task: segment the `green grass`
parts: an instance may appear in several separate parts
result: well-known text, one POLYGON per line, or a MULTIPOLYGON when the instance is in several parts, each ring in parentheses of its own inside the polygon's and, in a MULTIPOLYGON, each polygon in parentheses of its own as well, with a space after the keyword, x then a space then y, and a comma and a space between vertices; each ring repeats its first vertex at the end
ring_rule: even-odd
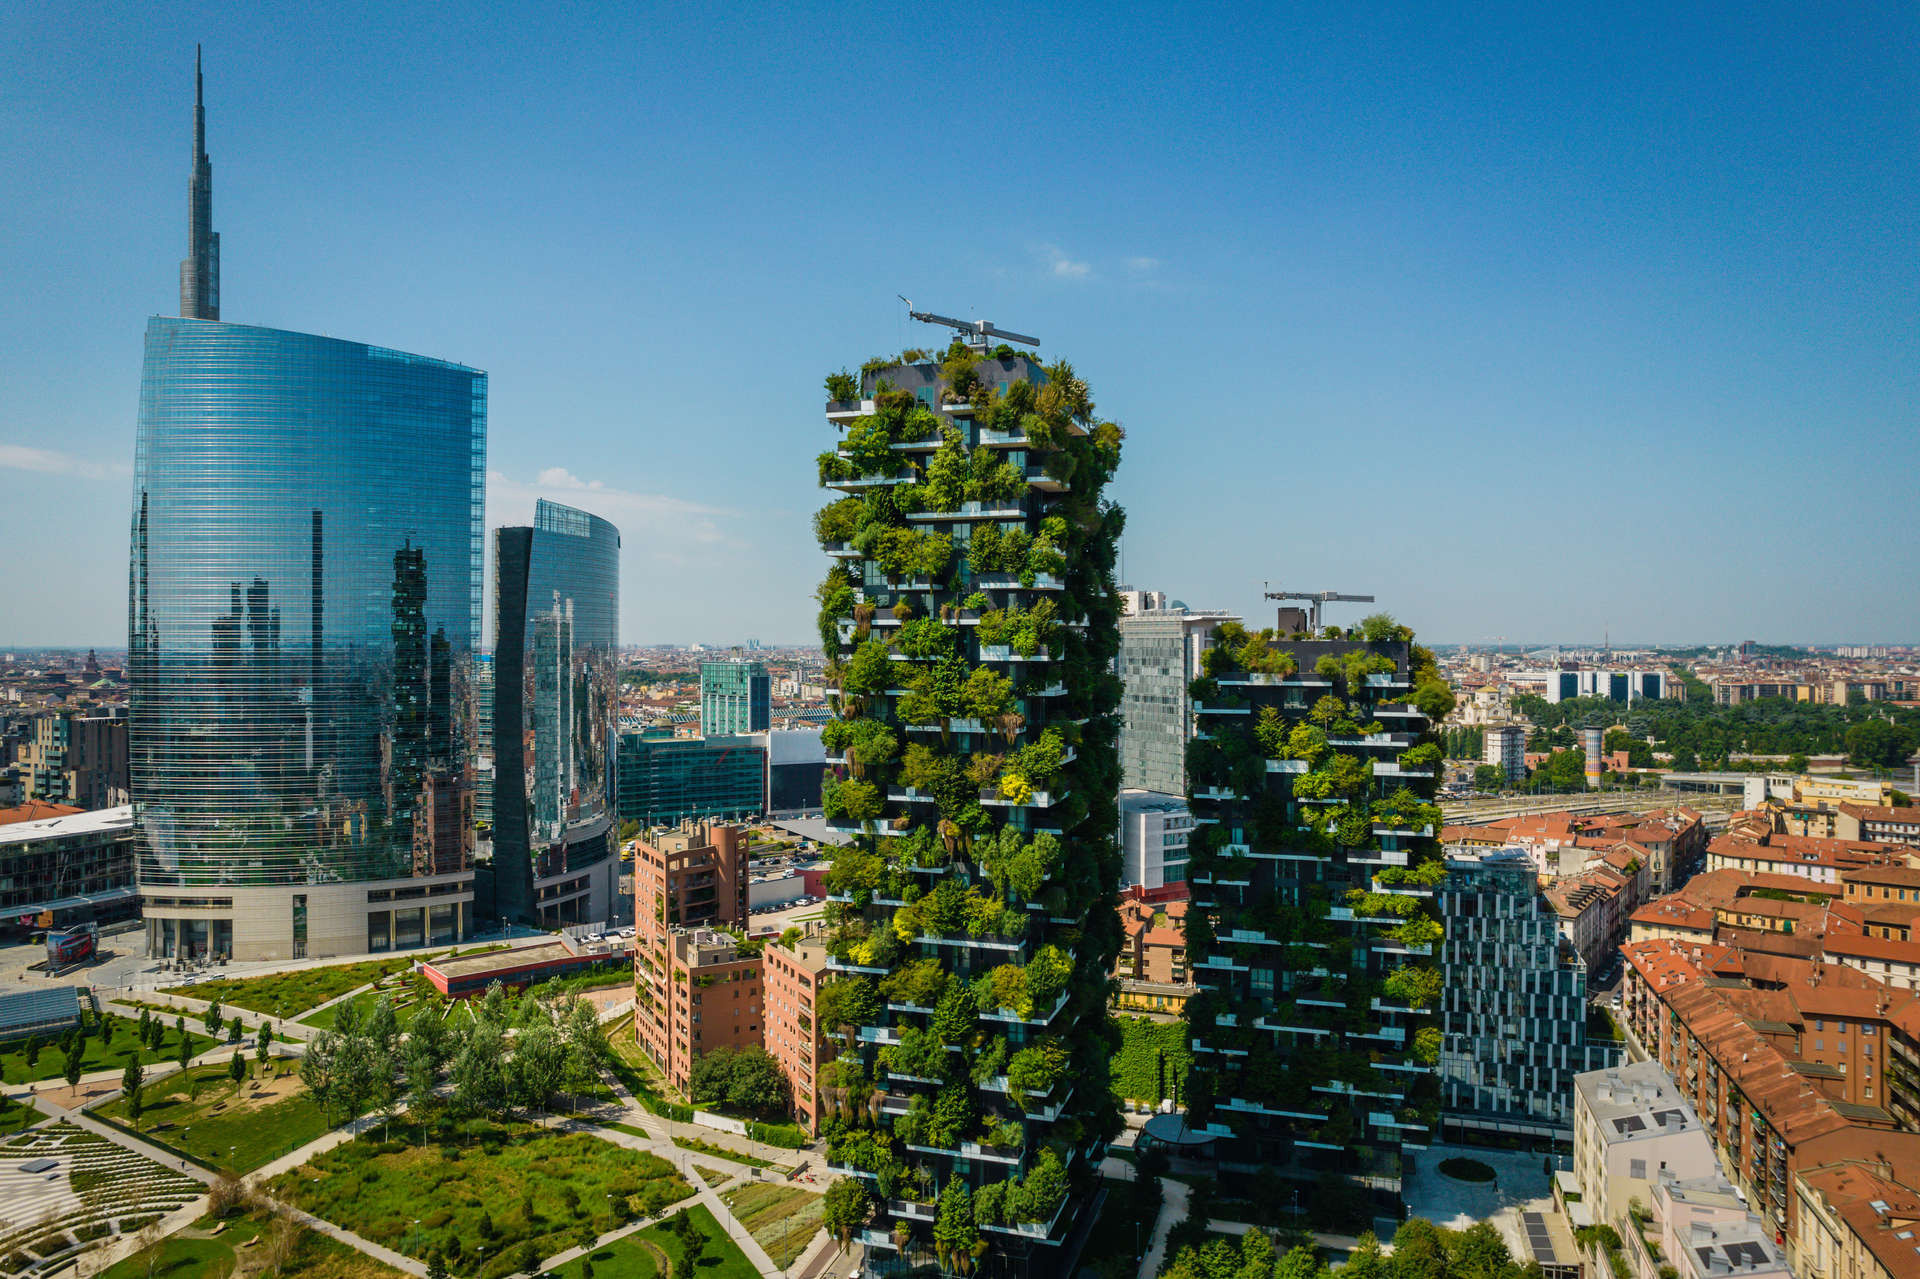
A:
POLYGON ((392 973, 406 970, 417 960, 437 957, 424 955, 351 963, 250 978, 224 978, 167 988, 164 992, 202 1000, 217 1000, 224 1006, 233 1006, 278 1018, 295 1017, 392 973))
MULTIPOLYGON (((161 1241, 153 1279, 192 1279, 230 1273, 242 1258, 257 1258, 260 1247, 242 1248, 243 1243, 260 1238, 269 1226, 263 1213, 229 1219, 226 1230, 216 1239, 177 1234, 161 1241)), ((302 1230, 290 1265, 279 1273, 283 1279, 403 1279, 402 1273, 326 1236, 310 1230, 302 1230)), ((107 1269, 98 1279, 147 1279, 149 1272, 145 1254, 136 1254, 107 1269)), ((215 1224, 211 1218, 201 1218, 194 1229, 209 1229, 215 1224)))
MULTIPOLYGON (((91 1033, 86 1036, 82 1062, 82 1073, 123 1069, 137 1054, 143 1066, 177 1061, 180 1037, 168 1020, 160 1049, 156 1051, 140 1051, 137 1046, 137 1022, 122 1017, 109 1017, 115 1028, 111 1046, 103 1049, 99 1038, 91 1033)), ((0 1082, 16 1084, 65 1078, 66 1058, 57 1045, 41 1044, 35 1065, 28 1067, 24 1043, 16 1043, 0 1053, 0 1082)), ((213 1045, 214 1040, 193 1030, 197 1020, 188 1017, 188 1033, 195 1055, 213 1045)))
MULTIPOLYGON (((215 1168, 239 1174, 252 1171, 323 1135, 333 1126, 302 1086, 281 1100, 263 1104, 252 1099, 245 1086, 237 1093, 225 1065, 196 1067, 185 1075, 169 1075, 143 1090, 143 1109, 137 1124, 127 1116, 125 1098, 118 1097, 93 1109, 93 1114, 139 1131, 143 1136, 215 1168), (197 1096, 188 1096, 197 1082, 197 1096)), ((259 1070, 249 1058, 250 1070, 259 1070)), ((283 1069, 294 1064, 282 1061, 283 1069)))
MULTIPOLYGON (((684 1210, 707 1241, 700 1264, 688 1270, 679 1240, 661 1222, 590 1253, 596 1279, 650 1279, 658 1273, 652 1256, 639 1240, 643 1240, 660 1249, 670 1259, 676 1279, 759 1279, 758 1271, 705 1207, 695 1204, 684 1210)), ((584 1269, 579 1258, 547 1273, 559 1279, 582 1279, 584 1269)))
POLYGON ((675 1135, 672 1139, 673 1144, 683 1149, 728 1160, 755 1168, 767 1168, 775 1166, 771 1161, 740 1153, 698 1138, 691 1138, 675 1135))
POLYGON ((692 1166, 707 1182, 711 1186, 718 1186, 730 1180, 737 1174, 733 1171, 720 1169, 696 1162, 692 1166))
POLYGON ((428 981, 415 974, 402 984, 385 989, 368 990, 350 998, 318 1009, 298 1018, 299 1024, 324 1029, 332 1029, 342 1008, 351 1004, 363 1017, 370 1012, 381 998, 388 998, 394 1002, 397 1015, 403 1019, 410 1017, 421 1003, 430 1003, 436 1007, 444 1006, 446 1001, 428 981))
POLYGON ((755 1181, 738 1186, 721 1196, 734 1217, 765 1250, 776 1266, 784 1270, 798 1258, 821 1227, 822 1208, 820 1195, 786 1185, 755 1181))
POLYGON ((456 1124, 436 1114, 425 1123, 395 1122, 391 1140, 382 1142, 378 1130, 318 1155, 305 1166, 271 1180, 270 1193, 395 1250, 424 1260, 432 1250, 462 1246, 463 1257, 447 1261, 454 1273, 492 1278, 518 1269, 521 1244, 530 1243, 539 1259, 572 1247, 586 1225, 602 1235, 631 1219, 656 1213, 693 1193, 666 1160, 582 1134, 563 1134, 541 1127, 476 1119, 456 1124), (484 1272, 474 1266, 480 1243, 487 1243, 484 1272))

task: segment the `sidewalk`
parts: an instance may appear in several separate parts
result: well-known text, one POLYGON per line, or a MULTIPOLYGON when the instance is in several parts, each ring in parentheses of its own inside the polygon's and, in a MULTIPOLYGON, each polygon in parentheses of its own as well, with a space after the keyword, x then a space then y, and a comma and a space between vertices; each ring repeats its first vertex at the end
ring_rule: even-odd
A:
POLYGON ((1185 1183, 1162 1178, 1163 1203, 1155 1221, 1149 1246, 1139 1265, 1138 1279, 1156 1279, 1163 1266, 1168 1237, 1172 1228, 1187 1218, 1189 1205, 1189 1188, 1185 1183))

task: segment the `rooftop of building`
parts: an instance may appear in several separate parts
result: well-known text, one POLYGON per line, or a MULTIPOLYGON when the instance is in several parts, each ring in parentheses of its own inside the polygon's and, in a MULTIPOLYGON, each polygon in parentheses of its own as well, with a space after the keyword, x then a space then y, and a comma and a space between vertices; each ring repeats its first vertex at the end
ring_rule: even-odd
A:
POLYGON ((1659 1062, 1650 1060, 1576 1075, 1575 1087, 1608 1143, 1676 1135, 1690 1131, 1702 1131, 1698 1118, 1659 1062))
POLYGON ((1172 813, 1188 811, 1188 802, 1184 797, 1150 790, 1129 788, 1119 791, 1119 805, 1122 816, 1145 812, 1172 813))
POLYGON ((1920 1279, 1920 1194, 1884 1175, 1884 1165, 1845 1161, 1802 1172, 1798 1180, 1853 1232, 1893 1279, 1920 1279))
POLYGON ((113 831, 132 831, 132 808, 128 804, 105 809, 85 810, 47 804, 44 809, 59 810, 49 815, 34 817, 8 819, 5 815, 22 809, 0 810, 0 844, 113 831))

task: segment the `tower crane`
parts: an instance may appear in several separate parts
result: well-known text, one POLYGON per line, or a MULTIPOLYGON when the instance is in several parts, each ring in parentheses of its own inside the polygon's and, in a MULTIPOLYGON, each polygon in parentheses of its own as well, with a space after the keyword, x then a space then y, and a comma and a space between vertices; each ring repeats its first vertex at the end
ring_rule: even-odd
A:
POLYGON ((1313 592, 1279 591, 1264 591, 1264 599, 1279 601, 1292 600, 1306 601, 1309 605, 1309 629, 1317 632, 1321 625, 1321 606, 1330 602, 1375 602, 1374 595, 1347 594, 1330 591, 1313 592))
POLYGON ((902 295, 897 295, 907 306, 910 319, 949 327, 968 335, 968 345, 985 348, 995 338, 1010 342, 1016 342, 1036 347, 1040 346, 1040 339, 999 329, 989 321, 971 321, 952 318, 933 313, 913 310, 911 301, 902 295))

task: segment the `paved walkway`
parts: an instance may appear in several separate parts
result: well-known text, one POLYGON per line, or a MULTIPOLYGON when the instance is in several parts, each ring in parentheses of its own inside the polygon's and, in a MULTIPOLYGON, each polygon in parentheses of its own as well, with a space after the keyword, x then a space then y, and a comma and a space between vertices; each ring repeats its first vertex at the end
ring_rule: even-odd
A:
POLYGON ((1156 1279, 1163 1266, 1168 1236, 1173 1227, 1187 1218, 1189 1205, 1189 1188, 1185 1183, 1163 1178, 1163 1202, 1154 1224, 1151 1240, 1146 1255, 1142 1258, 1138 1272, 1138 1279, 1156 1279))

